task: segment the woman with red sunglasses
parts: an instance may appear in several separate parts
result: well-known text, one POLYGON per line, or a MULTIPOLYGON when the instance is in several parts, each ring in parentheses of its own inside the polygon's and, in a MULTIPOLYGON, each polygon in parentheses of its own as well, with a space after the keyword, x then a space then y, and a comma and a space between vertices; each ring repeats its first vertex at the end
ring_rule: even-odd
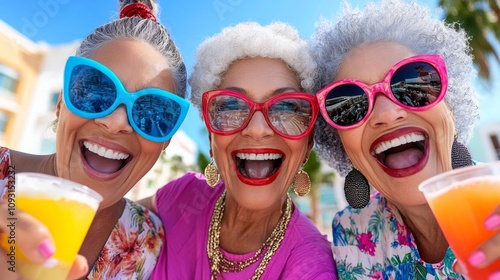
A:
MULTIPOLYGON (((322 117, 318 119, 315 137, 315 148, 321 158, 345 176, 345 194, 350 206, 337 213, 333 221, 333 250, 340 278, 359 279, 463 279, 464 270, 453 266, 455 257, 418 186, 424 180, 451 169, 474 164, 464 144, 471 138, 474 125, 478 118, 477 98, 471 81, 475 74, 465 33, 432 17, 429 8, 414 3, 410 4, 395 0, 382 0, 381 3, 368 3, 362 11, 347 6, 334 22, 320 22, 314 40, 314 52, 321 76, 317 96, 322 117)), ((493 246, 494 240, 500 238, 499 234, 479 248, 469 259, 472 265, 482 266, 498 258, 500 248, 493 246)), ((500 234, 500 208, 489 217, 489 228, 500 234)))
POLYGON ((305 195, 311 186, 308 175, 300 168, 306 161, 313 144, 312 131, 318 110, 314 95, 309 93, 315 76, 315 66, 310 55, 307 42, 299 37, 297 30, 283 23, 273 23, 266 26, 249 22, 226 28, 201 44, 190 80, 192 104, 199 109, 209 132, 211 162, 203 174, 191 172, 167 184, 158 191, 153 199, 148 199, 164 223, 166 241, 152 279, 337 279, 329 242, 291 200, 287 192, 292 187, 299 195, 305 195))
MULTIPOLYGON (((119 18, 99 27, 81 42, 74 56, 67 60, 64 77, 64 86, 56 106, 56 153, 43 156, 33 156, 4 148, 0 148, 0 181, 7 186, 9 171, 46 173, 68 179, 86 185, 101 194, 103 199, 82 245, 70 277, 82 277, 86 279, 149 279, 155 265, 164 240, 164 232, 160 219, 146 208, 123 197, 154 165, 182 120, 189 103, 184 98, 186 87, 186 71, 181 55, 164 26, 155 20, 157 9, 155 1, 121 0, 119 4, 121 12, 119 18)), ((47 229, 31 217, 17 211, 16 244, 32 261, 50 263, 45 261, 51 258, 57 250, 47 229)), ((14 273, 7 270, 4 258, 7 254, 0 253, 0 279, 18 279, 14 273)), ((7 222, 7 202, 0 202, 0 217, 7 222)), ((0 231, 9 232, 2 221, 0 231)), ((56 213, 53 219, 59 219, 56 213)), ((3 184, 0 191, 3 195, 3 184)))

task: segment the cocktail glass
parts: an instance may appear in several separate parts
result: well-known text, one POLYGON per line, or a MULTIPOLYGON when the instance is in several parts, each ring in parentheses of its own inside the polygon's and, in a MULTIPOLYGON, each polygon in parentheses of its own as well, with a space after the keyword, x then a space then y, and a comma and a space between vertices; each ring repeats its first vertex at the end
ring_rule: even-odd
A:
POLYGON ((422 191, 447 240, 456 256, 466 267, 468 279, 488 279, 489 274, 500 269, 500 260, 497 261, 485 268, 478 268, 469 264, 468 259, 481 244, 494 235, 500 232, 486 229, 484 223, 486 219, 500 203, 500 162, 492 162, 457 169, 443 173, 428 179, 419 185, 419 190, 422 191))

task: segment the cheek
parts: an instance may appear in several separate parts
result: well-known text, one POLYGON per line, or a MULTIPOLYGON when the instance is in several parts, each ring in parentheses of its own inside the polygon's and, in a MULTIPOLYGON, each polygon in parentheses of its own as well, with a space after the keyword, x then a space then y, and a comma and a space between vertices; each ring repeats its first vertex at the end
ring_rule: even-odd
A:
POLYGON ((220 171, 224 170, 224 169, 229 167, 229 163, 226 163, 231 160, 231 144, 235 142, 234 139, 235 137, 231 135, 227 136, 223 136, 217 135, 212 134, 210 144, 210 148, 215 162, 220 171))
MULTIPOLYGON (((145 139, 138 135, 136 135, 138 139, 140 147, 141 147, 141 156, 144 156, 145 159, 149 161, 156 161, 162 152, 163 151, 164 143, 162 142, 158 143, 158 142, 149 141, 145 139)), ((168 145, 165 150, 169 149, 168 145)))
POLYGON ((434 138, 430 141, 434 141, 438 147, 444 147, 448 149, 451 145, 455 132, 454 118, 451 111, 447 109, 446 105, 442 102, 433 108, 425 112, 422 112, 420 115, 428 121, 434 134, 434 138))
POLYGON ((338 131, 340 138, 341 142, 348 157, 352 161, 355 166, 360 166, 356 164, 356 159, 362 156, 362 126, 354 129, 348 130, 340 130, 338 131))
POLYGON ((85 124, 91 120, 79 117, 70 112, 65 106, 61 106, 61 108, 55 129, 56 129, 56 139, 58 148, 64 146, 68 147, 72 147, 72 142, 75 138, 77 133, 85 124))

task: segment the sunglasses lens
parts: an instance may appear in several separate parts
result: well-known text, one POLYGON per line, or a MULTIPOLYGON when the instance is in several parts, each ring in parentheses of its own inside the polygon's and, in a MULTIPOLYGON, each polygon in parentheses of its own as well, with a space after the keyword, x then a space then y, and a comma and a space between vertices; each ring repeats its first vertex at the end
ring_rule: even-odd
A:
POLYGON ((331 89, 325 99, 325 107, 329 117, 332 122, 340 126, 349 126, 357 123, 365 117, 367 113, 369 105, 367 96, 363 89, 354 84, 342 84, 331 89))
POLYGON ((396 70, 391 79, 391 89, 396 99, 404 105, 412 107, 422 107, 431 104, 442 94, 441 89, 441 79, 436 69, 428 63, 424 62, 413 62, 402 66, 396 70))
POLYGON ((92 67, 84 65, 79 65, 73 68, 70 80, 69 89, 69 100, 75 108, 86 113, 100 113, 110 108, 116 99, 117 97, 117 91, 115 85, 111 79, 100 71, 92 67))
POLYGON ((168 97, 156 94, 147 94, 138 98, 134 103, 132 109, 132 115, 133 121, 142 132, 153 137, 162 137, 168 135, 175 127, 181 114, 181 108, 178 103, 168 97))
POLYGON ((250 112, 250 109, 247 103, 242 99, 238 98, 234 96, 224 95, 220 95, 214 97, 210 99, 208 106, 208 121, 213 130, 223 132, 230 132, 239 128, 244 124, 248 117, 250 112))
POLYGON ((281 133, 286 135, 295 136, 303 134, 311 124, 312 115, 313 113, 312 104, 308 100, 293 98, 286 99, 282 99, 272 104, 268 110, 268 117, 274 128, 281 133))

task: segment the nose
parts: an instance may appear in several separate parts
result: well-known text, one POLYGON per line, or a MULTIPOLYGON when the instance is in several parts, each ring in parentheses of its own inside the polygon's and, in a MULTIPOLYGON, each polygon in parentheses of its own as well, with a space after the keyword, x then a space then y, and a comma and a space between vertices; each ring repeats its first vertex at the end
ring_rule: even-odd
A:
POLYGON ((95 122, 102 128, 111 134, 129 134, 133 132, 133 128, 130 126, 128 118, 126 109, 124 105, 122 105, 117 108, 110 114, 106 116, 99 118, 95 119, 95 122))
POLYGON ((373 109, 369 118, 369 123, 372 127, 376 127, 384 125, 390 125, 398 121, 406 119, 407 115, 407 111, 403 108, 389 99, 388 97, 381 93, 377 93, 375 96, 375 100, 373 105, 373 109))
POLYGON ((241 132, 243 136, 246 136, 251 137, 255 139, 260 139, 274 135, 274 132, 267 122, 262 111, 256 111, 251 118, 247 126, 241 132))

